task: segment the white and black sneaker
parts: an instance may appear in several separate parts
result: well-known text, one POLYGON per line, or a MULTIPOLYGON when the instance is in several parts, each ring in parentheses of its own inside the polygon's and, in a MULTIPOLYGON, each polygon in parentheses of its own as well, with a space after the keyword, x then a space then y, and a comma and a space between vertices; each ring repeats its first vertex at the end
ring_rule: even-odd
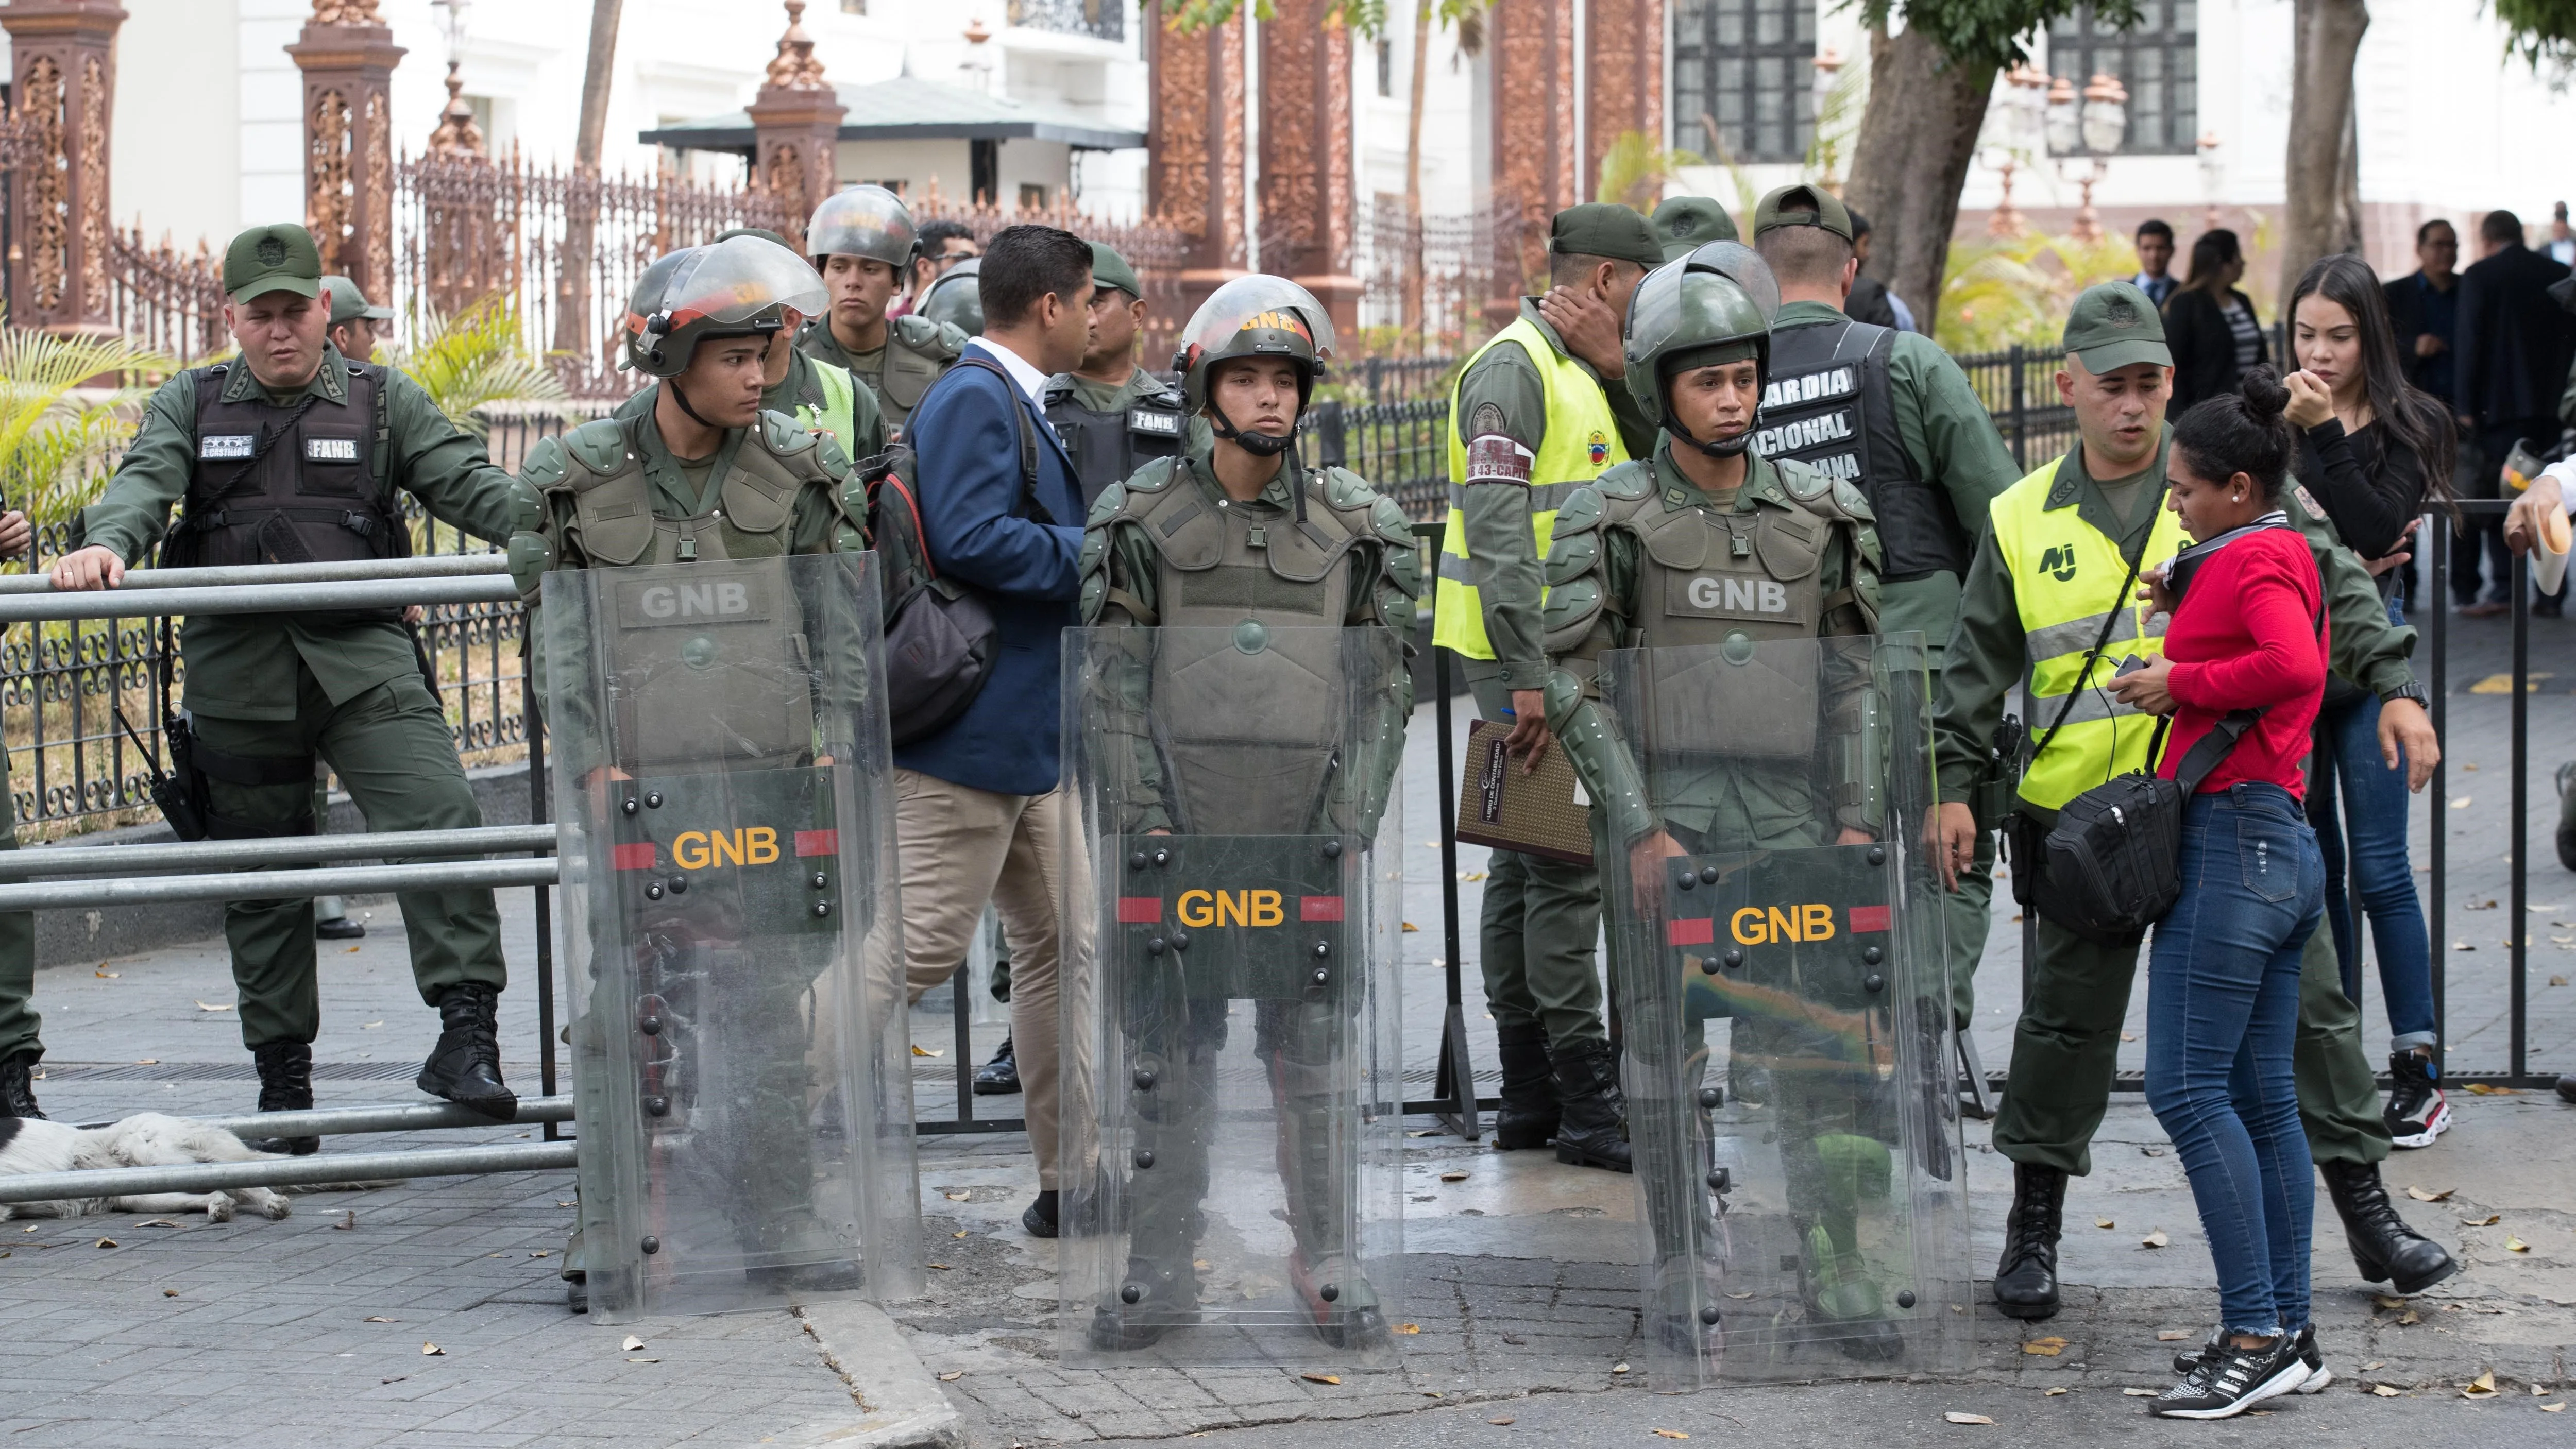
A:
MULTIPOLYGON (((2302 1329, 2297 1337, 2299 1357, 2308 1370, 2308 1377, 2297 1386, 2296 1392, 2305 1395, 2320 1393, 2334 1381, 2335 1374, 2325 1363, 2317 1343, 2315 1327, 2312 1323, 2302 1329)), ((2173 1365, 2176 1372, 2188 1376, 2219 1356, 2224 1330, 2213 1330, 2197 1352, 2175 1354, 2173 1365)))
POLYGON ((2147 1410, 2154 1416, 2204 1420, 2229 1418, 2268 1399, 2295 1391, 2311 1374, 2301 1357, 2298 1336, 2285 1335, 2259 1350, 2227 1346, 2215 1357, 2201 1361, 2185 1378, 2152 1401, 2147 1410))
POLYGON ((2445 1096, 2438 1085, 2438 1069, 2430 1058, 2409 1050, 2393 1053, 2390 1062, 2392 1089, 2383 1113, 2394 1147, 2417 1148, 2430 1146, 2452 1123, 2445 1096))

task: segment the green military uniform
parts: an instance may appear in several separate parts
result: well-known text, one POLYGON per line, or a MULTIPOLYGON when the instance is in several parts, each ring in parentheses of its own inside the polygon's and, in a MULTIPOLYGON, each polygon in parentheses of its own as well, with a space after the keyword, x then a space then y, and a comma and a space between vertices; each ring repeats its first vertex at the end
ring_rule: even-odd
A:
MULTIPOLYGON (((1531 297, 1523 297, 1518 319, 1476 355, 1462 373, 1452 399, 1451 522, 1440 553, 1436 642, 1455 651, 1483 718, 1510 721, 1512 692, 1541 689, 1549 673, 1541 644, 1542 560, 1551 538, 1551 520, 1566 496, 1602 470, 1651 449, 1656 426, 1627 390, 1570 352, 1531 297)), ((1595 867, 1496 849, 1482 891, 1479 967, 1504 1059, 1504 1105, 1496 1140, 1505 1147, 1542 1146, 1558 1124, 1546 1092, 1549 1059, 1606 1050, 1607 1038, 1595 951, 1600 927, 1600 881, 1595 867)), ((1551 250, 1658 265, 1662 249, 1636 213, 1616 206, 1584 206, 1561 213, 1552 227, 1551 250)))
POLYGON ((930 385, 958 359, 968 339, 965 332, 912 315, 886 318, 886 341, 877 348, 856 354, 847 351, 833 334, 827 318, 816 318, 805 323, 794 341, 799 351, 815 360, 843 368, 869 388, 890 436, 899 440, 905 422, 930 385))
POLYGON ((1040 405, 1072 454, 1086 507, 1148 462, 1177 456, 1185 446, 1207 439, 1205 426, 1185 417, 1181 395, 1141 367, 1133 369, 1125 382, 1113 385, 1074 372, 1049 378, 1040 405))
MULTIPOLYGON (((185 702, 196 738, 215 752, 274 766, 270 783, 207 779, 211 809, 247 833, 292 833, 310 815, 312 756, 327 760, 375 831, 455 829, 482 823, 442 709, 425 682, 413 639, 392 618, 256 614, 191 617, 184 626, 185 702)), ((110 549, 132 566, 165 540, 171 507, 187 496, 201 459, 200 398, 286 417, 303 408, 307 419, 347 410, 354 372, 373 382, 382 402, 373 448, 364 448, 374 488, 409 492, 436 518, 479 537, 504 540, 514 528, 514 486, 472 437, 457 427, 400 371, 354 366, 326 347, 317 375, 301 387, 271 392, 240 363, 184 370, 153 394, 136 437, 101 498, 79 517, 79 542, 110 549)), ((312 1042, 319 1026, 312 903, 298 899, 228 902, 225 913, 245 1045, 312 1042)), ((425 1001, 436 1005, 447 988, 473 984, 497 993, 507 982, 492 891, 473 886, 400 895, 414 978, 425 1001)), ((191 501, 188 515, 208 522, 222 515, 191 501)))
MULTIPOLYGON (((1300 861, 1320 836, 1327 861, 1375 840, 1399 762, 1413 695, 1397 642, 1410 636, 1420 584, 1417 550, 1403 510, 1346 468, 1300 469, 1274 436, 1241 434, 1219 415, 1218 424, 1252 456, 1276 458, 1274 475, 1255 499, 1237 502, 1216 481, 1214 436, 1202 436, 1184 457, 1153 460, 1093 504, 1080 561, 1079 609, 1086 626, 1133 630, 1133 644, 1105 649, 1102 667, 1124 741, 1102 751, 1120 816, 1100 824, 1120 837, 1218 835, 1266 860, 1260 837, 1283 837, 1300 861), (1343 716, 1344 629, 1386 630, 1388 673, 1366 718, 1343 716)), ((1252 995, 1256 1053, 1271 1081, 1294 1278, 1318 1332, 1337 1347, 1384 1347, 1387 1333, 1356 1231, 1360 1163, 1347 1080, 1364 989, 1301 955, 1284 974, 1257 961, 1160 950, 1142 964, 1110 955, 1102 998, 1128 1017, 1141 1093, 1129 1209, 1127 1285, 1139 1295, 1098 1309, 1091 1346, 1132 1350, 1199 1318, 1198 1256, 1218 1117, 1217 1055, 1224 1045, 1230 998, 1252 995)), ((1196 359, 1185 377, 1186 400, 1211 412, 1209 372, 1231 358, 1284 356, 1299 365, 1301 404, 1331 343, 1329 317, 1306 291, 1280 278, 1254 275, 1212 293, 1183 334, 1196 359)))

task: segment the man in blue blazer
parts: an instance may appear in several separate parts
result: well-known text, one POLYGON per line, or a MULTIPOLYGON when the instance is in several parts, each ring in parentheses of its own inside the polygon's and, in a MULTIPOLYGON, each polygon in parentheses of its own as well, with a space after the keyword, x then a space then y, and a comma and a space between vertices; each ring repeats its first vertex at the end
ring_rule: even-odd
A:
POLYGON ((986 901, 997 907, 1012 953, 1012 1028, 1042 1192, 1023 1220, 1036 1236, 1055 1236, 1059 976, 1085 969, 1088 947, 1063 936, 1057 890, 1086 860, 1071 795, 1059 787, 1060 631, 1074 624, 1084 515, 1075 466, 1039 407, 1046 380, 1079 364, 1088 338, 1092 251, 1083 240, 1051 226, 1016 225, 996 235, 986 253, 979 280, 987 328, 915 406, 906 429, 916 450, 924 538, 938 571, 986 590, 1000 631, 998 659, 981 693, 954 725, 895 752, 907 984, 914 999, 959 969, 986 901), (1035 477, 1023 469, 1026 439, 1035 442, 1035 477))

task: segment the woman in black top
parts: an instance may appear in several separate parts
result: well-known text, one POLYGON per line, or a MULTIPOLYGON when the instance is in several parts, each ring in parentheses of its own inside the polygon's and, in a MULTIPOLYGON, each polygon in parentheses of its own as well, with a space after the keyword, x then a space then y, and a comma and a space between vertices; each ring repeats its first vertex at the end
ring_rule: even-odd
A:
MULTIPOLYGON (((2288 378, 2293 397, 2284 415, 2301 430, 2296 474, 2306 495, 2377 575, 2394 624, 2405 622, 2395 588, 2410 533, 2426 507, 2447 504, 2456 436, 2446 407, 2407 383, 2385 308, 2385 293, 2370 267, 2356 256, 2322 258, 2303 275, 2290 298, 2291 348, 2303 370, 2288 378)), ((2380 701, 2369 692, 2330 677, 2313 735, 2312 778, 2305 805, 2325 858, 2327 911, 2349 996, 2360 1001, 2360 945, 2343 881, 2347 859, 2373 934, 2391 1035, 2393 1088, 2384 1115, 2396 1146, 2428 1146, 2450 1123, 2433 1058, 2438 1042, 2427 931, 2408 855, 2404 769, 2388 767, 2375 744, 2380 701)))
POLYGON ((2163 305, 2166 339, 2174 360, 2173 392, 2167 416, 2178 417, 2199 401, 2233 391, 2244 372, 2269 359, 2267 343, 2249 297, 2236 287, 2247 265, 2235 232, 2215 228, 2194 241, 2187 279, 2163 305))

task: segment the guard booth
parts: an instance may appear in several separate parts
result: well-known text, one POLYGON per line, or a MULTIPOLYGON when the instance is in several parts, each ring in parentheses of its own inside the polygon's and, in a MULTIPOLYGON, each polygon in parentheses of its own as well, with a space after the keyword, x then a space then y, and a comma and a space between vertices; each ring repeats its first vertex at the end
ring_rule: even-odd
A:
POLYGON ((1402 1112, 1400 1001, 1399 642, 1384 629, 1270 628, 1252 620, 1230 628, 1101 628, 1064 635, 1066 777, 1078 795, 1089 854, 1069 862, 1067 939, 1095 942, 1096 968, 1065 1000, 1060 1326, 1066 1360, 1083 1364, 1301 1362, 1392 1365, 1401 1310, 1402 1112))
POLYGON ((546 574, 538 634, 554 753, 566 980, 581 1148, 579 1257, 597 1320, 729 1310, 844 1290, 890 1299, 919 1293, 922 1274, 893 830, 894 808, 873 555, 821 555, 546 574))
POLYGON ((1602 694, 1651 825, 1599 851, 1616 986, 1627 1013, 1623 1068, 1642 1209, 1644 1345, 1655 1387, 1684 1391, 1715 1383, 1951 1372, 1963 1363, 1972 1328, 1964 1185, 1937 874, 1919 839, 1933 799, 1926 650, 1907 634, 1621 651, 1605 657, 1602 694))

